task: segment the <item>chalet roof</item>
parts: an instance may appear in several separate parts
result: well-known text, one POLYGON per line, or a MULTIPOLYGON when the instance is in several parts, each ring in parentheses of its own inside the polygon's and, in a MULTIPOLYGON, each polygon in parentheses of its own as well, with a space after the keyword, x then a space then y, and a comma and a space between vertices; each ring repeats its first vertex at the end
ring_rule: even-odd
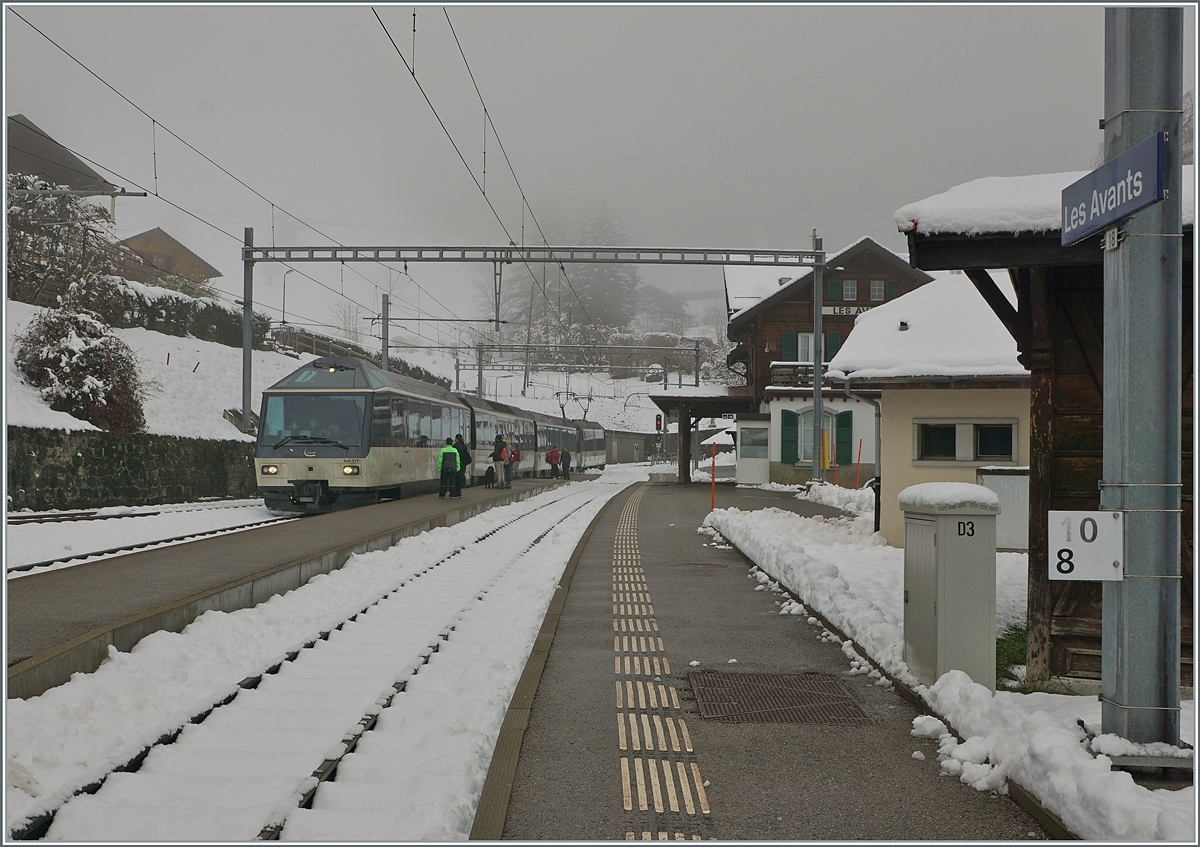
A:
MULTIPOLYGON (((754 316, 782 301, 798 295, 804 287, 810 289, 814 270, 809 270, 801 276, 784 281, 779 280, 779 268, 763 269, 746 266, 735 271, 733 266, 726 266, 727 296, 731 308, 735 307, 728 285, 731 273, 736 281, 735 288, 742 307, 731 316, 729 324, 730 331, 745 323, 754 316), (776 278, 773 290, 766 282, 768 278, 764 271, 768 271, 776 278), (753 302, 749 301, 756 293, 759 298, 753 302), (754 271, 754 275, 742 271, 754 271)), ((898 255, 870 238, 864 236, 844 249, 826 257, 826 274, 840 270, 845 266, 858 262, 868 255, 876 257, 885 264, 893 266, 897 274, 919 278, 924 282, 932 278, 924 272, 913 268, 898 255)))
POLYGON ((677 311, 682 312, 687 310, 687 303, 681 298, 656 286, 649 284, 643 284, 638 287, 636 292, 639 302, 648 303, 654 303, 664 310, 677 311))
POLYGON ((117 191, 117 187, 104 178, 22 114, 7 115, 7 170, 9 174, 22 173, 40 177, 55 185, 77 190, 117 191))
MULTIPOLYGON (((892 301, 880 305, 857 316, 854 329, 828 365, 828 378, 892 382, 949 378, 1002 378, 1027 377, 1029 372, 1019 363, 1016 342, 964 273, 937 272, 932 281, 892 301)), ((992 277, 1011 302, 1016 300, 1007 272, 993 270, 992 277)))
POLYGON ((119 242, 141 256, 148 258, 153 257, 152 265, 171 274, 195 280, 206 280, 223 276, 220 272, 162 229, 157 227, 119 242))

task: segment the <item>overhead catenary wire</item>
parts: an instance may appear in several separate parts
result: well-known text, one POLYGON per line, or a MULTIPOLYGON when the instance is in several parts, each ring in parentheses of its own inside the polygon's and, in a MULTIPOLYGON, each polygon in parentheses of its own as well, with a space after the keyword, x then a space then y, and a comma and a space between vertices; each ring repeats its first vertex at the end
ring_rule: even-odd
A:
MULTIPOLYGON (((180 211, 236 240, 241 244, 242 239, 201 218, 197 215, 161 197, 157 189, 156 130, 160 127, 183 145, 258 198, 271 206, 273 212, 276 208, 313 232, 341 247, 346 245, 275 203, 173 131, 128 97, 10 6, 6 8, 33 30, 134 109, 151 121, 154 138, 154 189, 153 194, 180 211)), ((427 290, 428 295, 448 314, 456 317, 455 313, 427 290)), ((149 192, 146 188, 108 168, 103 168, 121 179, 149 192)), ((338 293, 301 271, 300 274, 334 293, 338 293)), ((73 151, 69 151, 92 164, 99 164, 73 151)), ((355 272, 370 284, 376 284, 355 270, 355 272)), ((368 308, 348 297, 350 301, 363 308, 368 308)), ((44 133, 38 133, 50 140, 59 143, 44 133)), ((272 238, 274 228, 272 215, 272 238)), ((415 35, 415 17, 414 13, 414 39, 415 35)))

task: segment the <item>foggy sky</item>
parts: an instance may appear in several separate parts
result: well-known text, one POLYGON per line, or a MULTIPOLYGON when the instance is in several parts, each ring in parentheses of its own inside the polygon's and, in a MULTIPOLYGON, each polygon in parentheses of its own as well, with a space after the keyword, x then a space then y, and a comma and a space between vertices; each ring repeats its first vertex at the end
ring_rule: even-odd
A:
MULTIPOLYGON (((603 199, 638 246, 807 249, 814 226, 833 251, 867 234, 892 249, 905 249, 891 217, 895 209, 974 178, 1090 169, 1102 136, 1104 15, 1102 6, 562 7, 532 6, 446 7, 531 209, 552 243, 572 242, 576 222, 603 199)), ((24 114, 63 144, 87 156, 118 186, 154 188, 163 196, 236 237, 230 238, 151 197, 117 202, 118 233, 122 238, 160 225, 224 273, 221 289, 241 296, 241 229, 253 225, 258 243, 318 245, 330 242, 283 215, 283 208, 347 245, 491 245, 541 242, 493 135, 486 138, 486 193, 507 227, 505 234, 368 6, 273 6, 259 7, 13 7, 144 110, 277 205, 264 202, 175 141, 6 10, 5 112, 24 114)), ((416 13, 415 73, 478 180, 483 181, 483 111, 440 6, 421 6, 416 13)), ((459 317, 484 317, 470 280, 490 274, 490 266, 409 265, 427 314, 445 314, 433 297, 459 317)), ((642 279, 677 292, 719 288, 720 270, 640 268, 642 279)), ((288 281, 288 311, 328 321, 332 296, 293 274, 288 281)), ((302 269, 372 307, 378 300, 371 284, 347 268, 309 265, 302 269)), ((378 6, 378 10, 407 61, 413 62, 413 6, 378 6)), ((255 300, 278 318, 281 268, 258 265, 255 300)), ((1194 88, 1194 13, 1187 9, 1185 89, 1194 88)), ((386 288, 387 270, 359 264, 359 273, 386 288)), ((415 285, 401 296, 415 305, 415 285)))

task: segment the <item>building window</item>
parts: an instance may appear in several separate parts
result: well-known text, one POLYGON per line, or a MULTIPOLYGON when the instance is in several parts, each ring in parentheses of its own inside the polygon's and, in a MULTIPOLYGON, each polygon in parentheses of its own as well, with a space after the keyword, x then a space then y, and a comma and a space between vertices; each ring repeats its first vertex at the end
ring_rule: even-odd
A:
POLYGON ((994 460, 1011 461, 1013 457, 1013 427, 1009 425, 975 425, 975 458, 981 460, 994 460))
POLYGON ((1012 462, 1016 460, 1016 422, 1012 420, 914 420, 913 461, 941 464, 955 463, 984 464, 991 462, 1012 462))
POLYGON ((882 280, 870 280, 870 297, 871 301, 883 301, 885 296, 885 282, 882 280))
POLYGON ((920 432, 918 457, 923 460, 936 459, 945 459, 954 460, 956 456, 956 426, 952 424, 923 424, 918 426, 920 432))
POLYGON ((842 280, 842 299, 846 301, 853 301, 857 300, 857 280, 842 280))
POLYGON ((768 428, 748 427, 739 429, 738 446, 740 458, 755 458, 764 459, 768 458, 768 428))
POLYGON ((841 299, 842 291, 842 280, 831 279, 826 280, 825 301, 837 301, 841 299))
POLYGON ((802 362, 813 362, 813 333, 797 333, 798 351, 798 356, 797 361, 802 362))
POLYGON ((889 301, 898 298, 901 293, 899 280, 887 280, 885 283, 885 297, 884 299, 889 301))

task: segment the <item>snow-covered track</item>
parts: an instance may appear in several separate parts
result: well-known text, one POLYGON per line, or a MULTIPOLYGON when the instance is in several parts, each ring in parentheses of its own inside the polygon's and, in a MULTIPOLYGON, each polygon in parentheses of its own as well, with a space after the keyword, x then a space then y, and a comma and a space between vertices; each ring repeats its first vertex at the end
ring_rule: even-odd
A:
POLYGON ((51 523, 96 520, 103 520, 111 518, 152 516, 160 513, 156 511, 132 513, 121 515, 100 515, 97 510, 50 513, 18 513, 6 515, 6 523, 12 525, 19 525, 33 523, 51 523))
MULTIPOLYGON (((256 790, 270 794, 270 808, 255 806, 248 814, 262 819, 262 825, 240 831, 236 838, 277 838, 286 809, 310 803, 317 785, 335 774, 338 763, 373 725, 376 717, 451 635, 465 611, 483 600, 490 587, 566 518, 599 495, 585 490, 553 501, 532 506, 403 579, 400 584, 336 626, 326 629, 264 671, 243 678, 232 692, 80 791, 63 806, 41 816, 10 835, 16 839, 40 838, 50 830, 50 838, 73 838, 82 826, 95 838, 110 830, 119 841, 130 837, 183 838, 179 830, 156 828, 154 808, 121 801, 140 784, 178 781, 182 795, 199 798, 205 790, 230 791, 239 796, 254 782, 256 790), (252 748, 255 738, 283 732, 297 735, 291 742, 304 748, 273 756, 257 755, 252 748), (304 742, 317 728, 279 729, 289 720, 322 724, 315 740, 304 742), (217 780, 205 780, 214 757, 231 770, 217 780), (539 532, 543 521, 521 532, 522 521, 537 512, 550 525, 539 532), (119 828, 141 816, 142 836, 128 834, 119 828), (199 775, 186 762, 200 760, 199 775), (268 773, 272 767, 283 767, 286 773, 268 773), (250 727, 255 719, 266 721, 264 726, 250 727), (442 568, 454 560, 462 567, 442 568)), ((226 827, 247 823, 243 817, 216 811, 230 797, 217 794, 208 811, 197 809, 197 819, 226 827)), ((197 837, 206 838, 214 833, 198 832, 197 837)))
MULTIPOLYGON (((300 516, 288 516, 177 536, 141 542, 134 544, 77 554, 43 561, 11 566, 6 569, 6 574, 21 573, 71 562, 82 564, 92 559, 137 551, 163 545, 175 544, 201 538, 266 526, 287 521, 298 520, 300 516)), ((104 519, 120 517, 129 517, 157 515, 158 511, 132 515, 104 516, 104 519)))

